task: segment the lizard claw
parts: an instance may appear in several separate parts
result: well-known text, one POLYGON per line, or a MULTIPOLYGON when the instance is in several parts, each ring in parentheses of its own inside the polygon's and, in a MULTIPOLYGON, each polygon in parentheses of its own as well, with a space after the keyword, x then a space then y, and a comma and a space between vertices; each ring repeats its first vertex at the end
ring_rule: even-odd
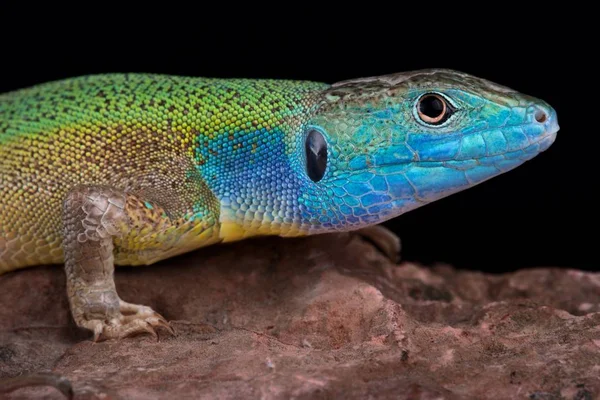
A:
POLYGON ((141 334, 147 333, 151 335, 158 342, 158 335, 154 327, 150 322, 141 320, 135 320, 123 326, 123 328, 119 330, 119 334, 118 338, 120 339, 141 334))
POLYGON ((162 320, 158 322, 160 322, 160 326, 164 328, 166 330, 173 336, 177 336, 174 329, 173 328, 166 320, 162 320))
POLYGON ((121 339, 141 334, 149 334, 158 341, 158 335, 151 323, 144 320, 137 319, 125 324, 119 322, 115 323, 110 323, 108 324, 103 321, 98 320, 91 322, 95 324, 93 341, 96 342, 113 339, 121 339))
POLYGON ((156 331, 159 328, 163 328, 172 335, 175 336, 175 332, 168 322, 160 315, 147 306, 137 305, 120 301, 120 311, 118 315, 108 321, 98 319, 85 322, 84 326, 94 331, 93 341, 97 342, 112 339, 120 339, 141 334, 149 334, 158 341, 159 337, 156 331))
POLYGON ((123 316, 124 321, 128 322, 141 319, 145 320, 151 327, 156 328, 161 327, 168 331, 172 336, 176 336, 173 329, 166 319, 149 307, 145 306, 128 303, 121 300, 120 303, 120 310, 124 317, 123 316))

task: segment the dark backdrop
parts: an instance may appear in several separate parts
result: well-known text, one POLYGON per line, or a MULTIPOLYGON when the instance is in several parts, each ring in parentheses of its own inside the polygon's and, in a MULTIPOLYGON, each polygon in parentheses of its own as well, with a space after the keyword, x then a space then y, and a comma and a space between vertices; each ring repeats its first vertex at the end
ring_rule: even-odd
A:
MULTIPOLYGON (((0 92, 8 91, 41 82, 85 74, 112 72, 149 72, 216 77, 282 78, 330 81, 432 67, 451 68, 474 74, 548 101, 557 111, 561 129, 552 148, 519 168, 463 192, 410 212, 385 224, 402 236, 404 259, 426 263, 445 262, 458 267, 502 271, 525 267, 554 266, 599 269, 596 259, 598 218, 594 191, 598 188, 598 103, 594 75, 600 70, 592 55, 597 47, 583 9, 574 19, 565 9, 551 10, 549 5, 528 10, 509 5, 460 17, 450 13, 450 2, 443 7, 425 3, 417 10, 364 7, 324 14, 322 5, 313 7, 286 2, 288 9, 275 14, 241 11, 229 3, 223 10, 183 8, 163 2, 150 14, 149 9, 128 11, 103 5, 85 10, 10 9, 6 4, 2 6, 2 43, 0 59, 0 92)), ((459 12, 477 12, 469 6, 459 12)))

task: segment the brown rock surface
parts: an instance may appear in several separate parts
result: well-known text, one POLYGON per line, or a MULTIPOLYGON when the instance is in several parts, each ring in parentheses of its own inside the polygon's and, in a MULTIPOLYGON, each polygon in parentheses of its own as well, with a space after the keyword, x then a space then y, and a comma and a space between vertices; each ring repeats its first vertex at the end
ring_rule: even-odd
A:
MULTIPOLYGON (((71 380, 77 399, 235 398, 280 399, 336 398, 453 399, 600 399, 600 274, 549 268, 525 270, 499 275, 455 270, 446 266, 425 267, 404 263, 394 266, 357 235, 326 235, 302 239, 261 239, 208 248, 149 267, 119 268, 116 277, 118 291, 124 300, 149 305, 173 322, 178 337, 163 335, 158 343, 146 335, 117 342, 91 343, 88 332, 76 330, 69 314, 62 269, 56 266, 27 269, 0 276, 0 378, 35 372, 55 372, 71 380)), ((4 396, 9 399, 43 398, 62 399, 62 395, 51 387, 22 388, 4 396)))

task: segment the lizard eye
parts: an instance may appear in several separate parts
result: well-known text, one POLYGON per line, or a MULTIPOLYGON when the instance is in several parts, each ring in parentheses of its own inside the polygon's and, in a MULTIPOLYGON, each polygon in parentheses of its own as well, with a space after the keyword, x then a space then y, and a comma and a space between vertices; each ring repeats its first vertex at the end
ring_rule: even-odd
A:
POLYGON ((455 110, 449 102, 441 95, 434 93, 428 93, 421 96, 417 101, 416 107, 418 115, 421 121, 429 125, 433 125, 435 126, 440 125, 446 121, 452 115, 455 110))
POLYGON ((305 142, 306 166, 307 174, 312 181, 317 182, 323 178, 327 164, 327 144, 322 134, 318 131, 313 129, 307 134, 305 142))

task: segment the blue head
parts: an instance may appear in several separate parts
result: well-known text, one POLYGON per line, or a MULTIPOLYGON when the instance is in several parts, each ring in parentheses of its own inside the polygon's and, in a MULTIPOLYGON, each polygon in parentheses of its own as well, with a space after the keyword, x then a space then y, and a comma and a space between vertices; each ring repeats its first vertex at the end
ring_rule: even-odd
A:
POLYGON ((300 216, 305 230, 313 233, 334 230, 351 230, 378 223, 475 185, 516 167, 548 148, 555 139, 558 128, 556 112, 543 101, 470 75, 450 70, 424 70, 335 83, 323 93, 321 103, 300 134, 295 136, 294 152, 298 158, 296 173, 304 176, 299 200, 300 216))

